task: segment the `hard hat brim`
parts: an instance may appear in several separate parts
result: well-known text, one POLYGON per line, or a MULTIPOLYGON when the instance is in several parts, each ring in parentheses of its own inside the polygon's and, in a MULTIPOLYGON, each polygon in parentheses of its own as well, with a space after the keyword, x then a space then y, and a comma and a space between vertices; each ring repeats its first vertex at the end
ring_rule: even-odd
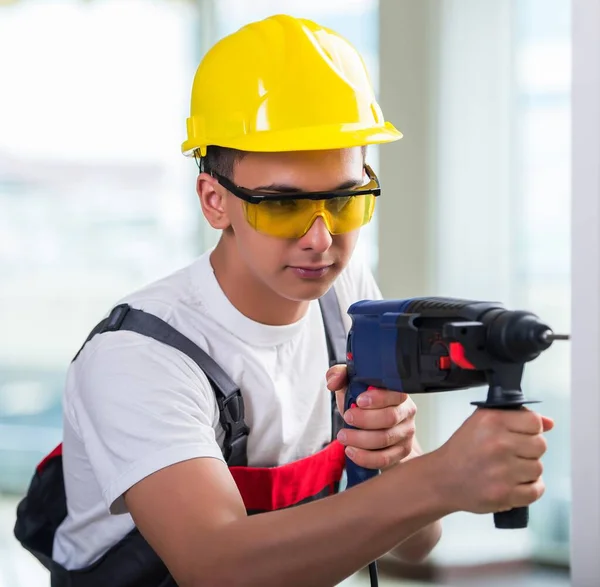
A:
POLYGON ((281 152, 340 149, 388 143, 401 139, 404 135, 387 121, 383 126, 366 128, 361 125, 352 124, 297 128, 289 130, 272 131, 274 130, 252 132, 247 134, 230 138, 225 137, 208 140, 197 139, 193 138, 184 142, 181 148, 183 155, 192 156, 195 150, 200 149, 201 154, 205 154, 205 148, 212 145, 232 148, 248 152, 281 152))

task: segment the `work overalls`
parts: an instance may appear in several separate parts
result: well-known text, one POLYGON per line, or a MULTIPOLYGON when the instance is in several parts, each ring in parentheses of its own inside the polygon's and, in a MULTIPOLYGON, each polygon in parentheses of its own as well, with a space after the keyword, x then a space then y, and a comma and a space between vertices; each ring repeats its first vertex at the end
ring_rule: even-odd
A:
MULTIPOLYGON (((331 400, 332 441, 316 454, 285 465, 273 467, 247 467, 246 447, 249 429, 244 420, 244 403, 240 390, 221 368, 202 349, 158 317, 123 304, 115 307, 108 317, 96 326, 82 347, 95 335, 120 330, 133 331, 174 347, 188 356, 203 370, 215 391, 220 414, 220 423, 225 431, 223 454, 242 497, 249 515, 281 509, 312 501, 337 492, 344 468, 344 448, 335 438, 343 422, 337 410, 334 393, 331 400)), ((38 465, 26 494, 18 506, 14 536, 50 571, 52 587, 175 587, 176 583, 163 563, 136 528, 111 548, 99 559, 85 568, 69 571, 51 559, 54 535, 67 514, 67 507, 62 464, 62 443, 38 465)), ((331 288, 319 301, 323 315, 330 365, 345 363, 346 334, 335 290, 331 288)))

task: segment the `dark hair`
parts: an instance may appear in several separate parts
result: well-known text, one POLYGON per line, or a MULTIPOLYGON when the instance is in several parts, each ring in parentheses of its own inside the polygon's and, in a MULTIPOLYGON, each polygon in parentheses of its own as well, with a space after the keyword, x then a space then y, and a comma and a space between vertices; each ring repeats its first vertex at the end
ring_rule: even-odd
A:
MULTIPOLYGON (((247 152, 227 147, 215 146, 208 146, 206 155, 203 160, 201 159, 199 149, 195 153, 195 157, 199 167, 201 160, 204 165, 204 171, 212 171, 230 180, 233 180, 233 173, 235 164, 246 156, 247 152)), ((367 146, 362 146, 361 148, 364 160, 366 157, 367 146)))
POLYGON ((233 177, 233 172, 235 163, 243 158, 247 153, 243 151, 227 147, 215 146, 208 146, 205 158, 201 159, 199 149, 195 153, 195 157, 199 167, 202 160, 204 167, 204 171, 213 171, 218 174, 231 180, 233 177))

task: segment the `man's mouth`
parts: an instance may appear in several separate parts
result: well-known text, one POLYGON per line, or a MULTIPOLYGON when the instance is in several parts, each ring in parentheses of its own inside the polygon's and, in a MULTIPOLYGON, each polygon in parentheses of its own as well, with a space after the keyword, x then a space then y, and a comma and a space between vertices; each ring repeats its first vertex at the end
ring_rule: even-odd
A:
POLYGON ((333 266, 333 264, 320 264, 318 265, 312 265, 290 266, 288 267, 299 277, 309 279, 313 279, 321 277, 325 275, 333 266))

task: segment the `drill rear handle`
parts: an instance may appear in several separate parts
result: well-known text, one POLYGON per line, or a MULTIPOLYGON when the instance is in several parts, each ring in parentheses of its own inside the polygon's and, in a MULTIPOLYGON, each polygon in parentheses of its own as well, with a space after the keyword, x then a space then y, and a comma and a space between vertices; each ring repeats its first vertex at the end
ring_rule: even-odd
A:
MULTIPOLYGON (((359 466, 347 456, 346 463, 347 485, 351 487, 378 475, 380 470, 374 469, 368 469, 359 466)), ((359 381, 351 381, 348 386, 345 398, 344 407, 344 412, 355 405, 359 396, 368 389, 369 386, 359 381)), ((346 423, 345 427, 350 429, 354 429, 354 427, 346 423)))

